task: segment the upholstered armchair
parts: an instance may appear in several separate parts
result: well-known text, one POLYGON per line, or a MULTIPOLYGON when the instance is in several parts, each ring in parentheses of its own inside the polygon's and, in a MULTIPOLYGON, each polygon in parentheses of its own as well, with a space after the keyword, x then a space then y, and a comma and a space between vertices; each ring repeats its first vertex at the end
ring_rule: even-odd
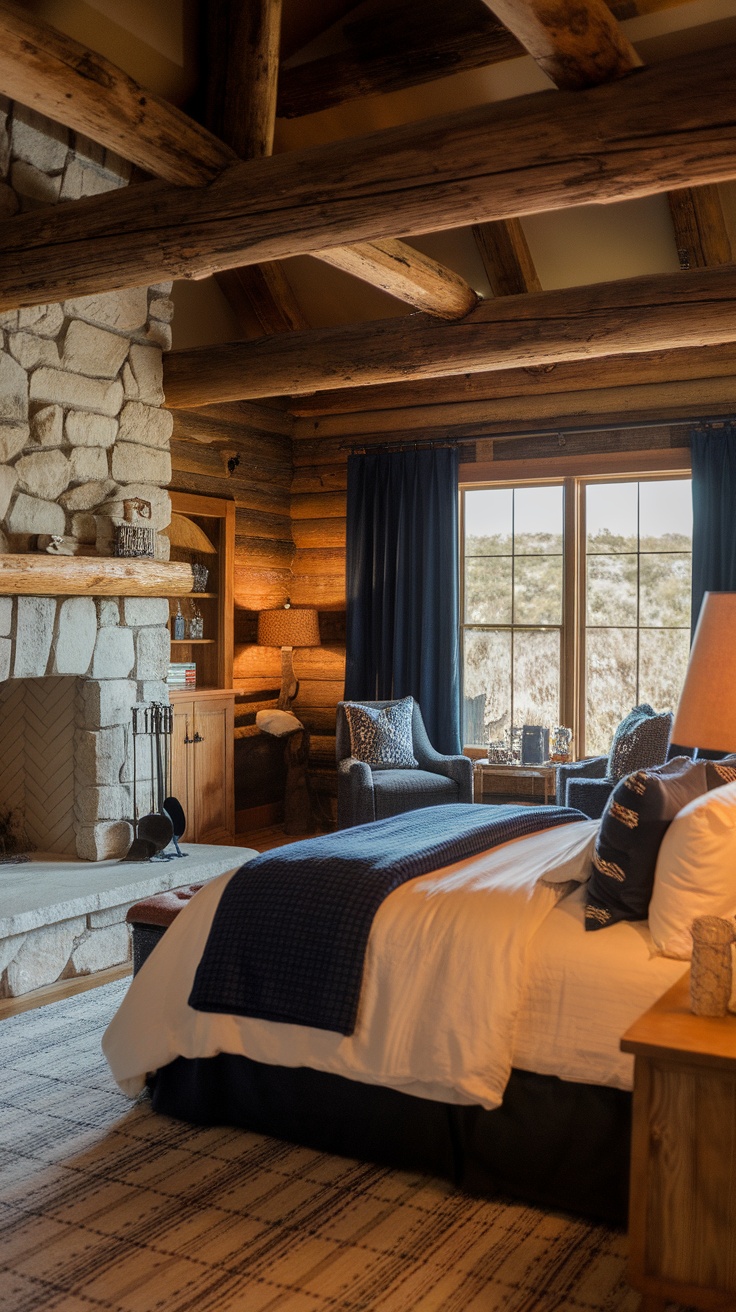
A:
POLYGON ((637 770, 661 765, 676 755, 692 755, 692 751, 669 743, 673 717, 671 713, 657 714, 645 703, 631 711, 617 727, 610 752, 607 756, 593 757, 557 767, 556 802, 582 811, 592 819, 601 818, 609 797, 619 779, 637 770))
MULTIPOLYGON (((472 802, 472 761, 461 755, 441 755, 431 746, 419 706, 414 700, 412 711, 412 729, 413 753, 419 768, 403 769, 374 769, 364 761, 351 757, 351 739, 343 702, 337 708, 336 747, 338 782, 338 828, 350 827, 422 807, 453 802, 472 802)), ((361 703, 376 708, 383 708, 393 703, 386 701, 361 703)))

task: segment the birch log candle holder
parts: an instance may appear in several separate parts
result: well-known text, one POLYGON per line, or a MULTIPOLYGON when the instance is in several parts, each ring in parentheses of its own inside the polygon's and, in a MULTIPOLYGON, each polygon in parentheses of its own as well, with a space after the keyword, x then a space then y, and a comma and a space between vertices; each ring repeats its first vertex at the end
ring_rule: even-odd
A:
POLYGON ((727 1015, 732 988, 732 945, 736 938, 736 933, 733 921, 715 916, 701 916, 692 922, 693 949, 691 967, 690 992, 690 1004, 693 1014, 701 1016, 722 1017, 727 1015))

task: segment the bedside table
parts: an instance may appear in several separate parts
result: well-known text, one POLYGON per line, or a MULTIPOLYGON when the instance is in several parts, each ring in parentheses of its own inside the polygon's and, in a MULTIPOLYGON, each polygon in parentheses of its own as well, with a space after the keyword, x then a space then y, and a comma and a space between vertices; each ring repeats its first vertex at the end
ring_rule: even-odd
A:
POLYGON ((736 1015, 715 1019, 694 1016, 689 1009, 689 977, 689 972, 630 1027, 621 1041, 621 1050, 635 1054, 629 1230, 629 1281, 643 1295, 641 1312, 663 1312, 669 1300, 699 1308, 723 1311, 736 1309, 736 1015))

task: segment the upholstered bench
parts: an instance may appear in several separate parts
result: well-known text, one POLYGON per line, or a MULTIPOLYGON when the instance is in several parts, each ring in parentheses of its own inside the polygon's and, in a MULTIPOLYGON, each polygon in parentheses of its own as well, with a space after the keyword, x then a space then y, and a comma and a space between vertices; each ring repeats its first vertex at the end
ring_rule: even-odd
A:
POLYGON ((132 927, 133 962, 133 971, 135 975, 182 908, 203 885, 198 883, 176 890, 166 891, 140 901, 129 908, 125 919, 132 927))

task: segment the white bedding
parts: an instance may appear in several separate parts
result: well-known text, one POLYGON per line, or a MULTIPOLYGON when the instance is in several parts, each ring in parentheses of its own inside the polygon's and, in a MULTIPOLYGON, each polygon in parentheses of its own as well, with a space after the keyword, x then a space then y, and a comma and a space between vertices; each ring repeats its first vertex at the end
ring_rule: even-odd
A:
POLYGON ((567 825, 524 838, 401 885, 384 901, 374 921, 369 941, 357 1023, 351 1037, 306 1027, 193 1011, 186 1002, 219 898, 231 874, 212 881, 181 912, 136 977, 102 1044, 116 1081, 132 1097, 140 1091, 146 1075, 179 1056, 208 1057, 225 1051, 270 1064, 311 1067, 441 1101, 499 1106, 512 1065, 570 1079, 630 1087, 629 1062, 617 1052, 620 1033, 683 972, 683 963, 651 957, 647 932, 642 926, 620 925, 592 935, 584 932, 579 891, 566 898, 570 880, 586 879, 597 821, 567 825))

